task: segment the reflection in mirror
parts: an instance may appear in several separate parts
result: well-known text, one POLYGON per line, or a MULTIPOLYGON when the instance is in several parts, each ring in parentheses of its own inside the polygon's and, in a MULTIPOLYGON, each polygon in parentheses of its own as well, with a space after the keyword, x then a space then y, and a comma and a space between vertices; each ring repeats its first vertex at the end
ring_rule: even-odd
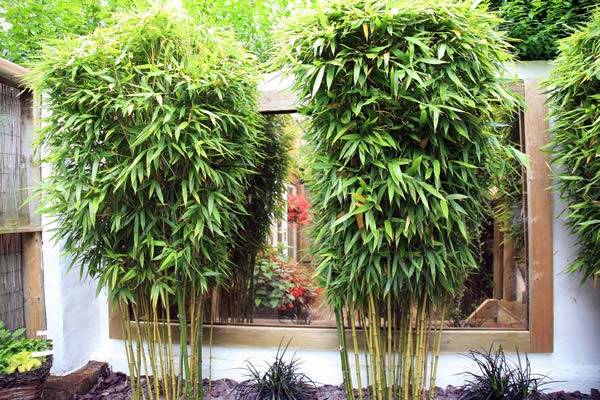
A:
MULTIPOLYGON (((499 181, 491 189, 491 203, 489 215, 482 223, 479 243, 480 247, 479 256, 480 268, 468 278, 463 290, 457 297, 457 302, 446 325, 453 327, 469 327, 505 329, 527 329, 528 295, 528 282, 527 237, 526 182, 525 169, 516 158, 504 161, 499 181)), ((522 124, 522 116, 518 115, 507 132, 508 138, 515 149, 525 152, 522 124)))
MULTIPOLYGON (((325 302, 322 291, 313 277, 314 269, 309 251, 310 241, 311 216, 309 211, 310 195, 303 185, 302 141, 302 118, 295 114, 267 116, 279 122, 275 126, 296 138, 291 154, 293 160, 288 177, 287 194, 282 216, 274 222, 269 240, 257 257, 249 296, 241 296, 235 293, 212 295, 222 297, 213 303, 213 309, 206 315, 214 315, 217 323, 249 324, 269 326, 292 326, 335 327, 335 317, 325 302), (235 307, 251 310, 245 318, 233 318, 235 307)), ((518 162, 519 156, 503 160, 500 179, 492 185, 488 216, 482 222, 479 240, 479 268, 468 277, 463 289, 456 297, 455 305, 445 318, 444 327, 452 328, 527 329, 528 291, 528 278, 525 168, 518 162)), ((516 115, 512 124, 499 127, 517 150, 525 152, 521 115, 516 115)))

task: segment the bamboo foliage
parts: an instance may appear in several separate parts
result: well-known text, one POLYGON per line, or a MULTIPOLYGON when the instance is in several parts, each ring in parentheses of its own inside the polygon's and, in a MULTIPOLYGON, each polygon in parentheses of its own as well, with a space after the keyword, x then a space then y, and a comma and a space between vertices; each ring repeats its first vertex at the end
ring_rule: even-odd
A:
POLYGON ((51 113, 38 139, 52 172, 40 190, 43 203, 42 211, 55 219, 56 235, 83 275, 98 281, 98 290, 107 289, 110 304, 121 311, 135 399, 157 399, 202 398, 202 325, 208 288, 217 287, 232 273, 228 256, 245 212, 249 181, 264 155, 259 150, 265 138, 257 108, 257 64, 229 33, 210 26, 198 26, 185 16, 159 7, 135 16, 122 15, 114 26, 99 29, 86 37, 66 39, 48 47, 34 68, 30 83, 41 92, 51 113), (180 325, 181 357, 178 362, 174 350, 175 324, 180 325))
POLYGON ((552 136, 550 147, 553 160, 557 166, 556 175, 557 188, 563 200, 567 202, 568 206, 564 213, 568 226, 580 244, 578 256, 569 267, 569 272, 580 272, 584 280, 600 278, 600 231, 597 226, 600 222, 600 161, 598 157, 600 132, 600 125, 598 121, 600 97, 600 10, 594 14, 591 22, 560 43, 560 54, 556 61, 556 66, 546 83, 549 93, 549 105, 551 117, 554 122, 551 128, 552 136))
MULTIPOLYGON (((499 20, 481 8, 455 1, 355 0, 330 2, 291 13, 295 16, 283 23, 279 33, 280 48, 274 66, 295 77, 295 87, 310 123, 305 137, 312 148, 308 182, 313 201, 315 254, 319 262, 316 274, 337 317, 342 370, 348 399, 354 386, 366 384, 369 398, 381 400, 425 398, 426 386, 434 387, 446 305, 463 283, 466 275, 477 267, 476 254, 481 220, 489 207, 497 156, 512 152, 495 128, 496 109, 514 110, 518 102, 503 78, 503 63, 511 59, 502 33, 497 28, 499 20), (349 325, 352 341, 346 342, 344 330, 349 325), (365 356, 361 364, 360 347, 365 347, 365 356)), ((358 398, 368 395, 359 390, 358 398)))
POLYGON ((257 164, 257 173, 251 176, 247 189, 246 213, 242 219, 242 225, 232 250, 231 257, 232 262, 236 267, 236 274, 231 277, 229 288, 221 296, 220 302, 223 308, 219 310, 219 317, 227 322, 251 322, 254 314, 255 280, 255 269, 257 253, 262 250, 273 225, 274 218, 281 216, 283 208, 283 196, 286 191, 287 178, 291 162, 289 153, 292 147, 293 135, 288 128, 291 117, 287 115, 267 115, 263 127, 265 138, 260 144, 259 150, 263 156, 257 164))

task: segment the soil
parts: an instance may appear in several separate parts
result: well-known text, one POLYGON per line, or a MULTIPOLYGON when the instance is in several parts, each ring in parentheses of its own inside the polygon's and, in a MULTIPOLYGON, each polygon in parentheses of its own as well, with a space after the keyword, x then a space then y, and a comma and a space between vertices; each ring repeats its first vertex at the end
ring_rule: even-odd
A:
MULTIPOLYGON (((89 393, 83 395, 75 396, 74 400, 131 400, 131 389, 127 375, 122 373, 106 372, 98 381, 89 393)), ((204 379, 204 385, 206 393, 205 400, 235 400, 237 382, 229 379, 223 379, 212 381, 210 393, 208 390, 208 380, 204 379)), ((580 392, 574 392, 570 393, 562 392, 549 393, 544 395, 544 400, 600 400, 600 391, 593 389, 590 394, 584 394, 580 392)), ((316 388, 311 399, 318 400, 345 400, 342 386, 328 385, 324 385, 316 388)), ((436 400, 457 400, 461 392, 460 388, 456 388, 449 385, 446 389, 437 388, 436 400)), ((146 382, 142 382, 142 387, 146 388, 146 382)))

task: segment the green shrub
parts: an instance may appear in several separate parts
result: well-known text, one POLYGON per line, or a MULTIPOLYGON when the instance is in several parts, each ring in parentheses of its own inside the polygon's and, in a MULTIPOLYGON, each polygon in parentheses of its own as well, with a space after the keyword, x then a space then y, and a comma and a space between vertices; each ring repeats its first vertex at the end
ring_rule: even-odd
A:
MULTIPOLYGON (((477 267, 476 247, 481 221, 489 203, 491 179, 497 155, 509 152, 492 128, 498 108, 514 108, 516 100, 501 77, 504 63, 511 59, 497 17, 469 5, 452 1, 403 1, 354 0, 329 2, 326 6, 300 11, 281 27, 280 50, 275 67, 282 67, 295 76, 295 88, 303 104, 302 112, 309 117, 306 139, 311 144, 312 160, 308 173, 309 189, 313 202, 314 248, 318 261, 317 276, 337 314, 343 374, 348 398, 353 387, 343 327, 360 320, 367 338, 367 386, 370 382, 379 399, 424 397, 427 356, 426 333, 438 333, 432 347, 439 350, 439 329, 429 319, 443 320, 446 303, 462 285, 466 274, 477 267)), ((358 365, 357 334, 353 329, 354 362, 358 365)), ((436 355, 427 369, 433 371, 430 386, 434 387, 436 355)), ((358 387, 363 385, 360 369, 356 368, 358 387)))
POLYGON ((515 49, 516 56, 522 60, 547 60, 554 59, 558 53, 558 40, 567 36, 577 27, 589 20, 592 11, 598 0, 497 0, 490 2, 493 9, 498 10, 500 16, 506 21, 501 27, 507 30, 515 49))
POLYGON ((579 254, 569 267, 569 272, 581 272, 584 279, 596 278, 600 277, 600 202, 600 128, 598 118, 600 107, 600 11, 595 14, 592 21, 579 31, 561 42, 559 56, 556 61, 556 66, 546 84, 549 91, 549 104, 552 123, 551 130, 552 134, 551 149, 553 161, 556 165, 556 184, 561 197, 569 205, 563 213, 571 232, 579 241, 579 254))
POLYGON ((43 160, 51 166, 51 173, 42 186, 43 211, 56 221, 56 236, 85 276, 97 280, 99 290, 106 288, 111 305, 121 307, 135 398, 139 396, 140 375, 147 371, 152 372, 157 399, 162 384, 176 399, 184 378, 188 397, 201 395, 201 343, 203 300, 208 289, 219 285, 232 272, 228 256, 245 212, 249 180, 261 162, 260 144, 265 138, 257 108, 257 62, 234 39, 232 34, 208 25, 197 26, 187 17, 158 8, 135 16, 121 15, 114 26, 98 29, 89 36, 64 40, 46 48, 32 75, 31 82, 34 88, 45 94, 45 103, 51 112, 42 131, 39 143, 47 153, 43 160), (191 356, 187 346, 182 347, 181 364, 175 365, 170 318, 180 323, 180 342, 191 344, 191 356), (135 332, 129 329, 129 319, 146 322, 148 348, 133 345, 135 332), (166 319, 168 328, 166 335, 155 327, 166 319), (177 304, 177 316, 170 315, 170 303, 177 304), (191 319, 189 342, 186 327, 188 315, 191 319))

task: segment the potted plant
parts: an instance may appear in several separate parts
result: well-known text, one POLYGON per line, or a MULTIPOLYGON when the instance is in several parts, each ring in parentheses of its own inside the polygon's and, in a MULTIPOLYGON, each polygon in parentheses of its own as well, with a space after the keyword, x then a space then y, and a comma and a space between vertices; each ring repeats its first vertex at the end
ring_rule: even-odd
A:
POLYGON ((25 329, 19 329, 12 331, 8 330, 0 320, 0 400, 18 399, 23 400, 40 399, 43 386, 49 374, 52 363, 52 357, 51 353, 52 345, 50 340, 40 339, 29 339, 24 336, 25 329))

